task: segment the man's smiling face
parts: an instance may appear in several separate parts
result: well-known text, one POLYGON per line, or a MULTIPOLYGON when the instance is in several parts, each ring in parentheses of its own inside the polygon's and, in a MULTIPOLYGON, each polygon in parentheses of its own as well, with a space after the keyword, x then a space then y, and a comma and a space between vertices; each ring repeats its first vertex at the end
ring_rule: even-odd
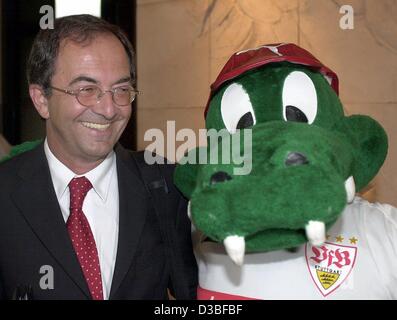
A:
MULTIPOLYGON (((82 106, 74 96, 53 90, 51 95, 48 99, 48 115, 46 119, 47 138, 50 148, 59 159, 65 163, 74 162, 98 162, 105 158, 115 145, 126 126, 131 114, 131 105, 120 107, 113 103, 111 93, 105 93, 100 102, 90 107, 82 106)), ((103 34, 97 36, 90 42, 84 45, 65 40, 61 43, 55 66, 55 72, 50 85, 55 87, 75 91, 84 86, 95 84, 103 90, 107 90, 130 84, 130 70, 129 59, 123 46, 115 36, 103 34)))

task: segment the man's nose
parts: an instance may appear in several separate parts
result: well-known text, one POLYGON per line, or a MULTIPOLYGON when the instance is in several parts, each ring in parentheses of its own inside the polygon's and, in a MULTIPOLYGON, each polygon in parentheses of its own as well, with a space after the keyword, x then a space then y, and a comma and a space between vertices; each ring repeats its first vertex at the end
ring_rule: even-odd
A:
POLYGON ((98 98, 98 102, 91 108, 94 112, 103 116, 107 119, 111 119, 116 115, 118 106, 114 103, 112 93, 111 91, 104 91, 98 98))

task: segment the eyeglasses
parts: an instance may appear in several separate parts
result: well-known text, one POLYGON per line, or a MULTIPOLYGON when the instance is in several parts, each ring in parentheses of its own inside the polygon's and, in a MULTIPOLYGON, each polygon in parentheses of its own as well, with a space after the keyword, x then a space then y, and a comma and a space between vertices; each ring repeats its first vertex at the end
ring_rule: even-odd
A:
POLYGON ((134 100, 135 98, 140 92, 136 90, 130 86, 123 86, 114 88, 110 90, 101 90, 101 88, 95 85, 87 85, 76 90, 72 90, 62 89, 56 87, 50 86, 52 89, 74 96, 80 104, 87 107, 91 107, 99 103, 104 95, 109 91, 112 95, 112 99, 115 104, 122 107, 130 105, 134 100))

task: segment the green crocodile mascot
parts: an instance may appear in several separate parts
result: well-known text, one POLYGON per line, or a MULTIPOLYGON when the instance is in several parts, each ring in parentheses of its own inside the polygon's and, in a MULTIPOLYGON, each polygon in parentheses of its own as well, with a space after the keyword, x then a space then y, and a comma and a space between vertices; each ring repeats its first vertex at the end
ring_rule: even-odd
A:
POLYGON ((392 271, 397 269, 397 212, 392 206, 369 203, 355 195, 373 179, 384 162, 387 152, 387 137, 381 126, 372 118, 362 115, 346 116, 338 94, 338 76, 307 51, 293 44, 271 44, 233 54, 213 84, 205 113, 207 132, 224 132, 215 139, 208 138, 208 147, 192 150, 182 158, 175 172, 175 184, 189 200, 189 213, 195 229, 196 252, 200 273, 199 299, 248 299, 322 298, 332 296, 336 298, 397 298, 397 279, 392 271), (242 157, 243 161, 234 161, 236 153, 242 157), (219 161, 208 161, 215 154, 219 161), (385 268, 379 272, 377 263, 385 268), (350 284, 354 288, 342 289, 350 284))

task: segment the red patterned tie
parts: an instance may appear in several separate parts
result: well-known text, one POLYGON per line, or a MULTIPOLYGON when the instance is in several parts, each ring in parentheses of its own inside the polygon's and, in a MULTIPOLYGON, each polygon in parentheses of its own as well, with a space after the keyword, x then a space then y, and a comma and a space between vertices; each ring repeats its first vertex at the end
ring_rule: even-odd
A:
POLYGON ((88 221, 82 210, 82 206, 85 198, 92 185, 86 177, 73 178, 69 184, 70 194, 70 214, 67 223, 67 228, 84 275, 90 291, 91 295, 94 300, 103 300, 103 294, 101 274, 97 249, 93 235, 88 221))

